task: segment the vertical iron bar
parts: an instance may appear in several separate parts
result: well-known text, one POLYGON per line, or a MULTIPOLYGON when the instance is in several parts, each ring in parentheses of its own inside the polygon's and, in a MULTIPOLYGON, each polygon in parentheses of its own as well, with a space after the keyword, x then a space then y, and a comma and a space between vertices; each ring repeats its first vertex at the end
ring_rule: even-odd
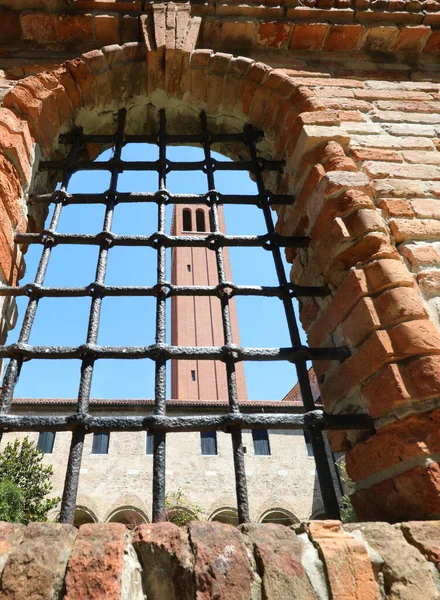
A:
MULTIPOLYGON (((233 451, 237 504, 238 515, 240 523, 250 522, 244 455, 241 429, 235 427, 231 432, 231 436, 233 451)), ((202 127, 202 133, 210 206, 211 232, 220 233, 220 222, 217 201, 217 193, 215 189, 214 171, 212 166, 210 134, 208 130, 206 113, 202 112, 200 116, 202 127)), ((237 388, 235 364, 233 357, 229 355, 225 356, 229 407, 230 412, 236 415, 240 413, 237 388)), ((224 341, 226 345, 231 345, 233 342, 228 294, 221 294, 221 307, 224 341)), ((219 284, 226 283, 226 278, 223 251, 222 246, 215 249, 219 284)))
MULTIPOLYGON (((317 469, 321 492, 327 517, 334 519, 340 519, 340 510, 326 450, 322 431, 313 426, 309 431, 317 469)), ((245 133, 258 191, 267 229, 270 234, 276 234, 267 193, 262 176, 262 171, 257 155, 254 131, 250 125, 245 128, 245 133)), ((307 368, 305 360, 296 364, 297 373, 304 405, 307 411, 311 411, 315 409, 307 368)), ((293 347, 298 347, 302 345, 292 302, 290 295, 284 294, 282 298, 291 341, 293 347)), ((271 241, 271 249, 280 286, 286 286, 288 282, 286 276, 279 246, 271 241)))
MULTIPOLYGON (((155 429, 154 434, 153 481, 153 506, 152 510, 153 522, 158 522, 165 519, 165 507, 166 485, 165 477, 166 459, 166 435, 164 431, 155 429)), ((159 288, 157 293, 156 310, 156 344, 166 344, 166 302, 167 288, 163 287, 166 282, 166 247, 158 240, 157 247, 157 281, 159 288)), ((164 192, 158 196, 158 234, 166 234, 166 202, 165 198, 166 188, 166 174, 167 170, 166 159, 166 146, 167 142, 166 131, 166 111, 162 108, 159 112, 160 121, 159 130, 159 155, 158 186, 159 192, 164 192)), ((155 359, 155 415, 166 415, 166 358, 162 353, 155 359)))
MULTIPOLYGON (((60 520, 64 523, 73 523, 74 514, 78 489, 81 463, 85 434, 83 429, 73 430, 64 487, 60 520)), ((118 125, 113 159, 115 163, 112 167, 110 184, 106 200, 106 206, 103 227, 103 232, 111 232, 115 203, 115 197, 120 170, 119 163, 124 142, 124 133, 126 110, 122 109, 118 114, 118 125)), ((81 364, 81 374, 78 394, 77 413, 83 415, 88 414, 90 394, 93 376, 94 358, 84 357, 81 364)), ((92 298, 87 333, 87 344, 96 344, 98 339, 99 327, 102 305, 102 296, 98 295, 95 290, 92 298)), ((109 243, 104 239, 100 245, 95 276, 95 282, 104 286, 108 259, 109 243)))
MULTIPOLYGON (((70 166, 76 161, 81 139, 81 131, 77 128, 74 133, 74 137, 71 149, 67 158, 67 165, 63 171, 62 181, 49 228, 48 232, 55 232, 58 226, 59 221, 63 204, 63 197, 68 185, 72 173, 70 166)), ((9 363, 4 376, 0 398, 1 404, 0 412, 3 414, 9 412, 11 405, 16 384, 23 364, 23 360, 12 358, 9 363)), ((27 343, 29 339, 35 318, 39 300, 38 295, 31 294, 26 310, 18 339, 18 342, 27 343)), ((38 285, 43 285, 49 262, 53 243, 49 233, 44 242, 44 246, 34 281, 38 285)))

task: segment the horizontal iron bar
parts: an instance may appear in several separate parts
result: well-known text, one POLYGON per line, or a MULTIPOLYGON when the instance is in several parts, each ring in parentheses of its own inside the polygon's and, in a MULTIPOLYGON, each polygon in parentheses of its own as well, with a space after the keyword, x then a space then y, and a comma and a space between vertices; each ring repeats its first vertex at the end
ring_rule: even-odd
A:
MULTIPOLYGON (((203 134, 166 134, 166 142, 168 145, 173 144, 203 144, 203 134)), ((248 131, 245 135, 242 131, 238 133, 224 134, 218 134, 210 133, 210 140, 211 144, 217 143, 240 142, 245 142, 250 133, 248 131)), ((93 143, 108 144, 115 143, 117 134, 81 134, 82 143, 93 143)), ((158 144, 158 134, 132 135, 124 134, 124 144, 133 143, 143 143, 158 144)), ((60 135, 60 141, 64 143, 71 143, 72 139, 72 132, 60 135)), ((264 136, 262 131, 255 130, 252 133, 256 140, 264 136)))
MULTIPOLYGON (((40 163, 40 169, 45 171, 50 170, 64 170, 69 167, 71 173, 82 171, 116 171, 120 172, 129 171, 152 171, 159 172, 162 161, 128 161, 113 159, 105 162, 85 161, 74 163, 73 164, 65 159, 60 161, 48 161, 40 163)), ((239 162, 227 161, 219 161, 215 159, 211 159, 211 167, 213 171, 252 171, 254 166, 253 161, 243 161, 239 162)), ((176 161, 167 160, 164 161, 167 173, 174 171, 204 171, 207 167, 206 161, 196 161, 192 162, 176 161)), ((284 165, 283 161, 270 161, 260 157, 258 161, 262 170, 280 170, 284 165)))
POLYGON ((29 415, 21 416, 0 414, 0 429, 5 429, 9 431, 67 431, 80 427, 89 432, 98 431, 139 431, 149 429, 158 429, 170 432, 181 432, 211 430, 224 430, 232 428, 249 429, 279 429, 308 430, 315 427, 328 430, 367 430, 374 429, 373 419, 367 414, 356 414, 332 415, 319 410, 301 414, 259 414, 240 413, 216 415, 167 416, 158 415, 140 416, 93 416, 89 414, 76 414, 65 416, 35 416, 29 415))
POLYGON ((295 199, 293 195, 268 194, 263 197, 257 194, 241 195, 222 194, 216 191, 212 191, 208 193, 196 195, 192 194, 173 194, 169 192, 145 192, 141 193, 133 192, 114 192, 71 194, 59 191, 48 194, 34 195, 29 196, 29 203, 42 203, 46 204, 62 200, 64 205, 101 204, 106 204, 110 196, 115 205, 123 203, 137 203, 143 202, 160 203, 164 201, 166 205, 181 204, 211 204, 213 193, 216 195, 215 201, 219 204, 228 205, 259 205, 263 199, 268 201, 270 205, 289 205, 293 203, 295 199))
POLYGON ((160 355, 167 360, 171 359, 192 360, 216 360, 225 361, 231 358, 235 361, 286 361, 293 362, 313 360, 344 360, 350 356, 350 352, 347 347, 325 348, 311 348, 304 346, 297 348, 246 348, 234 345, 224 346, 174 346, 166 344, 154 344, 146 346, 101 346, 93 344, 84 344, 80 346, 38 346, 21 343, 0 346, 0 358, 35 359, 80 359, 89 358, 93 360, 104 359, 147 359, 157 360, 160 355))
POLYGON ((206 247, 214 250, 220 247, 261 247, 267 250, 271 250, 271 244, 275 244, 280 247, 307 247, 310 242, 310 238, 303 236, 293 237, 270 233, 261 235, 247 236, 230 236, 220 233, 210 233, 206 235, 188 236, 172 236, 156 232, 149 236, 133 235, 119 235, 109 232, 101 232, 97 234, 66 234, 44 230, 39 233, 15 234, 15 242, 19 244, 43 244, 50 242, 53 247, 59 244, 69 244, 96 245, 107 244, 108 247, 116 246, 137 247, 150 247, 155 248, 159 245, 166 247, 206 247))
POLYGON ((87 286, 81 287, 46 287, 31 283, 20 286, 0 286, 0 297, 18 297, 23 296, 43 298, 48 297, 56 298, 65 297, 121 297, 125 296, 156 297, 163 293, 164 288, 168 290, 166 297, 181 296, 215 296, 220 298, 226 294, 228 297, 239 296, 245 296, 282 297, 286 294, 296 297, 323 297, 329 294, 328 288, 324 286, 299 286, 292 284, 285 286, 244 286, 226 282, 215 286, 176 286, 169 283, 159 284, 152 286, 107 286, 94 282, 87 286))

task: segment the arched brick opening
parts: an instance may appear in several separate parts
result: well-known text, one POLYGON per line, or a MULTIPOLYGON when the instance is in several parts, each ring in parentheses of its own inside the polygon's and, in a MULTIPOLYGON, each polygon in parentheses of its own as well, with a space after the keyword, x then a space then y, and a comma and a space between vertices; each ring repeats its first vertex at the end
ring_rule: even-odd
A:
MULTIPOLYGON (((63 156, 59 134, 79 125, 89 132, 113 132, 117 108, 127 108, 128 130, 148 131, 156 110, 166 106, 170 116, 170 130, 191 129, 201 108, 206 110, 211 128, 233 130, 248 122, 267 133, 262 155, 287 161, 281 177, 264 182, 271 191, 296 194, 295 204, 278 209, 278 230, 284 235, 310 235, 310 249, 288 251, 294 283, 313 285, 326 283, 331 291, 329 298, 302 301, 301 318, 312 346, 347 344, 353 355, 343 363, 316 363, 314 367, 320 382, 323 401, 328 412, 367 412, 376 419, 377 435, 349 432, 330 435, 335 449, 348 449, 347 472, 358 483, 354 499, 359 517, 388 519, 421 518, 438 515, 439 489, 439 466, 430 460, 439 447, 436 404, 439 386, 440 335, 436 326, 430 321, 412 277, 391 240, 388 227, 375 208, 367 176, 359 171, 349 154, 349 139, 339 127, 341 116, 335 111, 327 111, 311 90, 297 85, 285 74, 249 59, 205 50, 185 51, 172 48, 146 52, 145 45, 134 43, 92 51, 54 71, 23 79, 5 96, 0 115, 0 182, 5 212, 0 241, 0 265, 5 281, 16 281, 22 269, 21 257, 13 253, 13 233, 25 229, 27 216, 24 199, 39 155, 50 158, 63 156)), ((47 188, 52 182, 38 178, 35 183, 39 190, 47 188)), ((29 227, 42 216, 29 214, 29 227)), ((100 150, 89 146, 88 151, 93 155, 100 150)))
POLYGON ((264 523, 273 523, 280 524, 285 526, 289 526, 294 525, 299 523, 299 519, 295 515, 289 511, 283 508, 278 507, 274 507, 264 512, 259 519, 259 522, 264 523))
POLYGON ((236 509, 232 507, 227 506, 218 509, 213 512, 210 516, 208 520, 211 521, 216 521, 222 523, 230 524, 238 527, 239 522, 238 513, 236 509))
POLYGON ((98 518, 93 511, 86 507, 81 505, 77 505, 74 516, 73 525, 78 528, 87 523, 94 523, 98 522, 98 518))
POLYGON ((129 506, 122 506, 112 511, 106 518, 106 522, 115 523, 121 523, 125 525, 130 529, 134 529, 141 524, 150 522, 145 513, 140 509, 136 507, 128 505, 129 506))

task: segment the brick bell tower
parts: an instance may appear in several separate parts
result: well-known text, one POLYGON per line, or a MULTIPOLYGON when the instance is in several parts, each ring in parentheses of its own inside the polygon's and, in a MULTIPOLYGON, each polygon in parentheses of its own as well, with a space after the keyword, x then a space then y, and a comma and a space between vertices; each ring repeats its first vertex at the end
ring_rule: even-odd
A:
MULTIPOLYGON (((172 344, 188 346, 222 346, 224 341, 220 301, 217 297, 183 296, 172 298, 172 344)), ((173 399, 192 400, 228 401, 228 395, 225 364, 219 361, 196 360, 172 361, 172 373, 171 390, 173 399)), ((207 248, 191 247, 178 247, 172 249, 172 273, 171 277, 173 285, 194 286, 218 285, 218 277, 215 252, 207 248)), ((210 228, 209 208, 204 205, 175 205, 173 214, 172 235, 205 235, 210 228)), ((238 397, 240 401, 247 400, 247 395, 243 364, 236 363, 236 373, 238 397)), ((235 344, 240 344, 236 306, 232 299, 230 306, 233 340, 235 344)), ((223 248, 227 280, 232 281, 228 250, 223 248)), ((223 207, 219 206, 220 229, 225 233, 225 225, 223 207)))

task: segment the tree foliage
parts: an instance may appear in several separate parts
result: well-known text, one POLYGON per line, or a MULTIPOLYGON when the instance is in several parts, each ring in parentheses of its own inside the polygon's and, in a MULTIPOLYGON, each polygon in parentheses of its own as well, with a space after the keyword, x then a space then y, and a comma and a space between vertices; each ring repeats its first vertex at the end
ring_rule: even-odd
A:
POLYGON ((185 497, 180 487, 177 491, 166 494, 165 504, 166 508, 165 517, 166 521, 171 522, 179 526, 183 526, 194 520, 198 520, 199 514, 202 512, 200 507, 189 502, 185 497))
POLYGON ((53 487, 51 481, 53 474, 52 465, 42 465, 44 455, 34 442, 33 443, 26 436, 22 442, 17 439, 7 444, 0 456, 0 484, 4 483, 0 493, 0 504, 7 510, 14 511, 15 519, 19 516, 17 488, 21 495, 21 519, 13 521, 26 524, 32 521, 46 521, 48 513, 58 505, 60 498, 47 498, 53 487), (13 484, 17 489, 13 491, 12 487, 6 481, 13 484), (8 506, 8 497, 13 504, 8 506))
POLYGON ((25 516, 23 506, 24 508, 24 496, 20 488, 8 478, 4 477, 0 482, 0 521, 3 521, 15 523, 22 523, 25 516))
POLYGON ((345 463, 345 457, 337 461, 336 465, 339 470, 342 485, 344 493, 342 497, 341 516, 341 522, 346 523, 357 522, 357 518, 355 510, 350 499, 350 495, 354 492, 355 488, 354 484, 347 474, 345 463))

